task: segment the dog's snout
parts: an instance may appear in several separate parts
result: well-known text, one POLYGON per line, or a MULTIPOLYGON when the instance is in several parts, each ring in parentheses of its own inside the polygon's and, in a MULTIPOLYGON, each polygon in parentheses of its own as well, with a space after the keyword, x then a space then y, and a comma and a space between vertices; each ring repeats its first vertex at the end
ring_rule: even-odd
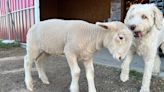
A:
POLYGON ((136 25, 131 25, 130 28, 132 30, 134 30, 136 27, 136 25))

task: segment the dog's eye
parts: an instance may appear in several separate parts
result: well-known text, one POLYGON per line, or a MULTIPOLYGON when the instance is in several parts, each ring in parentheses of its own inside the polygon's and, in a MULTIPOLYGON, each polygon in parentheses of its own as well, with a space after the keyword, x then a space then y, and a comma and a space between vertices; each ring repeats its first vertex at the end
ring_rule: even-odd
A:
POLYGON ((149 18, 145 15, 140 16, 143 18, 141 19, 145 19, 149 18))

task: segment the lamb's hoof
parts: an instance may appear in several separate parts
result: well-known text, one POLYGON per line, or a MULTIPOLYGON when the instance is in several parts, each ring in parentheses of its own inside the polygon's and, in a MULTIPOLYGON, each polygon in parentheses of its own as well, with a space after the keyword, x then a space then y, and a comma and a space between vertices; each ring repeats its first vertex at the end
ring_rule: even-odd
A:
POLYGON ((47 77, 43 78, 40 78, 44 84, 50 84, 50 82, 49 82, 47 77))
POLYGON ((80 88, 76 85, 72 85, 72 83, 70 87, 70 92, 80 92, 79 89, 80 88))
POLYGON ((33 82, 31 81, 27 81, 26 83, 26 87, 29 91, 33 91, 33 82))
POLYGON ((70 92, 80 92, 80 91, 75 89, 74 91, 74 89, 70 89, 70 92))
POLYGON ((150 92, 150 90, 148 89, 141 88, 140 92, 150 92))
POLYGON ((49 84, 51 83, 48 81, 42 81, 43 83, 48 85, 49 84))
POLYGON ((126 74, 121 73, 120 78, 122 82, 127 82, 125 81, 129 80, 129 76, 126 74))
POLYGON ((96 92, 96 88, 92 89, 91 89, 87 92, 96 92))

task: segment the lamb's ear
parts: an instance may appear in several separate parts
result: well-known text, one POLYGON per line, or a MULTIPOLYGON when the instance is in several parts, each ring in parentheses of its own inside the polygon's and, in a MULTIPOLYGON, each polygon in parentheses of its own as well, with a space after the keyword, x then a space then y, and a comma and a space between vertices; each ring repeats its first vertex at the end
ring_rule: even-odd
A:
POLYGON ((124 18, 124 23, 126 23, 131 14, 131 13, 135 8, 137 5, 140 5, 138 4, 135 4, 131 5, 128 11, 127 11, 125 19, 124 18))
POLYGON ((163 15, 161 11, 157 8, 155 4, 151 4, 152 6, 153 11, 154 15, 154 20, 155 26, 158 28, 156 29, 161 29, 163 20, 163 15))
POLYGON ((108 29, 108 26, 104 23, 100 22, 96 22, 96 26, 97 25, 105 29, 108 29))

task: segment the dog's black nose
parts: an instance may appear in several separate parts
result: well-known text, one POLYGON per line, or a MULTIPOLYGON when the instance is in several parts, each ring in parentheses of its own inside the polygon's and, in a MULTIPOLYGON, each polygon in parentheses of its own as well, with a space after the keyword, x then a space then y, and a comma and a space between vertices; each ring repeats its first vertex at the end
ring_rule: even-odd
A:
POLYGON ((130 28, 132 30, 134 30, 136 27, 136 25, 131 25, 130 28))

